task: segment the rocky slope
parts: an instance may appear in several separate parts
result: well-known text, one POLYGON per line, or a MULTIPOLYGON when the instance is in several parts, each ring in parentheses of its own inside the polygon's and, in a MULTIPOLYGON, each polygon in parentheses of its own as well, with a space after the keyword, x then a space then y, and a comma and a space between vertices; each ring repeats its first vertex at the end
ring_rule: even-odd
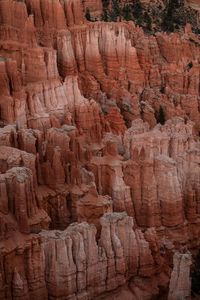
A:
POLYGON ((199 141, 200 123, 199 95, 200 85, 200 40, 188 24, 182 33, 157 33, 153 35, 146 35, 143 30, 132 22, 90 22, 85 19, 86 8, 90 8, 96 19, 102 13, 103 7, 102 1, 56 0, 27 0, 23 1, 1 0, 0 5, 0 299, 74 299, 115 299, 120 298, 137 300, 156 299, 189 299, 191 291, 190 268, 200 246, 200 145, 199 141))

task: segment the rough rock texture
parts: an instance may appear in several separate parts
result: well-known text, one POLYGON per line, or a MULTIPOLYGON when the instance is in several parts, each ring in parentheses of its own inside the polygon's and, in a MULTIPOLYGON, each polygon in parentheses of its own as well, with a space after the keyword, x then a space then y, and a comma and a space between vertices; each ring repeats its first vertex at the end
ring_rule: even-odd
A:
POLYGON ((190 299, 191 295, 190 296, 191 292, 190 267, 192 263, 191 256, 191 254, 189 253, 182 254, 180 253, 176 253, 174 254, 173 263, 174 265, 171 277, 169 289, 169 294, 168 299, 170 300, 183 299, 190 299))
POLYGON ((43 244, 45 256, 45 271, 48 291, 50 299, 62 299, 62 295, 68 295, 65 299, 93 299, 99 294, 113 290, 120 286, 124 285, 127 279, 138 274, 147 278, 151 277, 155 274, 153 257, 148 243, 140 230, 133 230, 133 220, 124 213, 116 213, 112 214, 106 214, 101 219, 102 230, 98 245, 95 239, 96 230, 94 225, 89 225, 85 223, 70 225, 64 232, 56 231, 49 232, 43 231, 40 235, 44 240, 43 244))
POLYGON ((156 297, 173 299, 190 295, 189 269, 192 258, 186 254, 176 255, 184 249, 189 249, 195 256, 200 246, 199 238, 200 232, 200 145, 199 141, 200 123, 199 97, 200 73, 200 40, 188 24, 182 33, 158 33, 147 35, 132 22, 90 22, 84 18, 88 7, 93 17, 98 19, 102 9, 102 1, 56 0, 27 0, 23 1, 1 0, 0 5, 0 299, 69 299, 80 300, 119 297, 136 300, 149 300, 156 297), (174 290, 175 279, 179 288, 174 290), (182 279, 180 266, 184 270, 182 279))
POLYGON ((0 274, 1 274, 0 281, 0 295, 1 299, 48 299, 48 295, 45 282, 45 278, 44 259, 42 250, 41 245, 41 241, 40 237, 31 235, 27 236, 22 235, 19 233, 13 233, 11 238, 0 242, 1 259, 0 274))
POLYGON ((199 3, 199 1, 197 0, 187 0, 186 3, 187 4, 192 7, 192 8, 196 10, 200 10, 199 3))

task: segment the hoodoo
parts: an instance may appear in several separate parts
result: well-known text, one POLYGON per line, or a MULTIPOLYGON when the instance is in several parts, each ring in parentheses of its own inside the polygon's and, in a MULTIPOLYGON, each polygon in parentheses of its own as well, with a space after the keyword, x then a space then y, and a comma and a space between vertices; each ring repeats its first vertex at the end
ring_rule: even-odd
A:
POLYGON ((200 33, 200 1, 147 1, 37 0, 0 0, 0 300, 112 300, 116 299, 135 300, 167 299, 172 300, 200 299, 199 253, 200 249, 200 33))

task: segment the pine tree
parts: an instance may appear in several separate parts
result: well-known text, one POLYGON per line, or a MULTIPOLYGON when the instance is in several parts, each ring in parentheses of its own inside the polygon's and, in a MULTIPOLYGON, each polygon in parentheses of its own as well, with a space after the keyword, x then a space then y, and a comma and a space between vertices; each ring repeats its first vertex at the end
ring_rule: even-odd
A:
POLYGON ((102 16, 101 17, 102 21, 107 22, 109 21, 109 16, 108 9, 104 7, 103 10, 102 16))
POLYGON ((126 21, 130 21, 132 18, 131 9, 130 5, 125 5, 123 8, 123 17, 126 21))
POLYGON ((113 11, 116 16, 117 17, 121 15, 121 11, 119 3, 119 0, 112 0, 112 5, 113 11))
POLYGON ((147 29, 150 31, 152 30, 152 22, 151 18, 148 13, 145 13, 144 17, 146 24, 147 29))
POLYGON ((119 4, 119 0, 112 0, 112 8, 109 12, 109 21, 111 21, 116 22, 119 16, 120 17, 121 15, 121 9, 119 4))
POLYGON ((135 0, 133 6, 133 16, 137 19, 141 18, 142 14, 142 6, 140 0, 135 0))

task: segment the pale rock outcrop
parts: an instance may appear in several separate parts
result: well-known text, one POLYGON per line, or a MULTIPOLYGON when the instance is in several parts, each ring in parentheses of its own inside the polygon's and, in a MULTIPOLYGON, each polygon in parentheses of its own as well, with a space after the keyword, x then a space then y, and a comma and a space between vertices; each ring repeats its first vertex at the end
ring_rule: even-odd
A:
POLYGON ((61 299, 63 294, 69 299, 73 296, 75 300, 81 297, 85 297, 91 299, 103 292, 112 290, 125 283, 125 277, 135 276, 139 272, 141 275, 149 277, 153 274, 153 260, 148 242, 144 240, 144 236, 139 230, 133 231, 133 220, 124 213, 115 213, 113 214, 105 214, 101 219, 102 226, 100 239, 98 245, 95 239, 96 230, 94 226, 86 223, 70 225, 65 231, 61 232, 57 231, 49 232, 44 231, 40 233, 43 240, 43 244, 45 256, 45 270, 48 290, 50 298, 54 298, 61 299))
POLYGON ((192 260, 191 253, 178 253, 177 251, 174 255, 173 260, 173 270, 171 276, 169 288, 169 291, 168 300, 189 299, 190 299, 191 295, 191 284, 190 271, 190 267, 192 263, 192 260))
POLYGON ((94 173, 97 189, 100 194, 106 194, 110 195, 113 201, 113 207, 114 211, 127 211, 128 214, 132 216, 134 215, 133 205, 131 199, 130 187, 126 185, 123 179, 122 164, 122 159, 115 153, 111 152, 102 157, 93 157, 90 164, 90 170, 94 173))

